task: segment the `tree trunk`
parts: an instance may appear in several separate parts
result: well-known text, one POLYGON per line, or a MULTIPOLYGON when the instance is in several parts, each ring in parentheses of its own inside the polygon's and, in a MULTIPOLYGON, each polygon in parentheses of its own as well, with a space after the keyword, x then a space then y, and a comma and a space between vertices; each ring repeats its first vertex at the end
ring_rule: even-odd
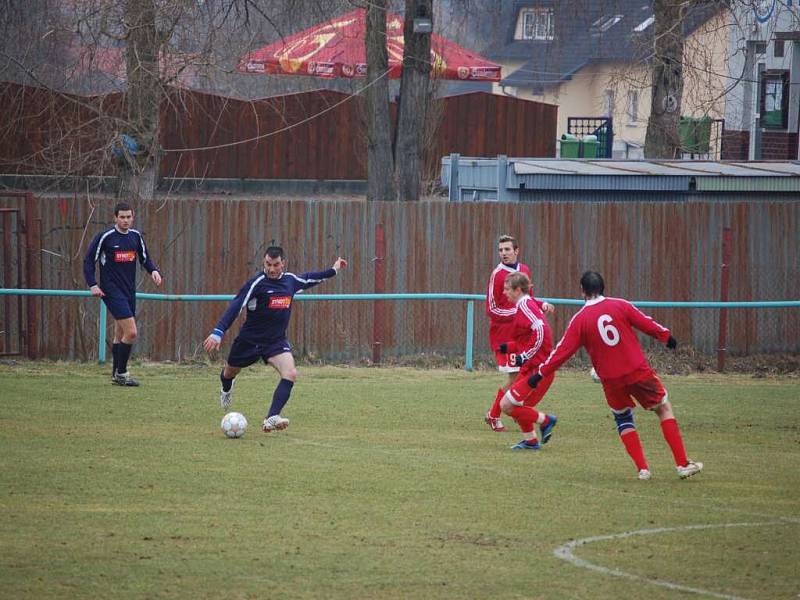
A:
POLYGON ((365 45, 367 65, 367 88, 365 93, 367 112, 367 201, 388 201, 396 199, 396 190, 394 182, 394 162, 392 152, 392 132, 389 101, 388 70, 388 54, 386 44, 386 8, 387 0, 372 0, 367 8, 365 45))
POLYGON ((664 159, 681 158, 681 143, 678 128, 680 118, 683 87, 683 61, 684 41, 683 34, 684 0, 654 0, 655 25, 655 48, 652 67, 652 93, 651 110, 646 134, 644 154, 646 158, 664 159))
POLYGON ((156 8, 154 0, 125 0, 124 15, 127 31, 126 64, 127 84, 126 101, 128 134, 138 142, 138 152, 128 158, 126 166, 121 174, 122 186, 121 192, 129 195, 132 200, 153 198, 158 172, 159 124, 159 110, 162 92, 159 77, 161 40, 156 26, 156 8))
POLYGON ((413 33, 413 23, 415 16, 424 16, 433 19, 432 0, 406 0, 406 10, 404 28, 404 57, 400 93, 399 112, 395 153, 396 168, 399 198, 403 201, 419 201, 421 182, 421 169, 423 157, 423 136, 427 110, 430 101, 431 43, 431 35, 426 33, 413 33))

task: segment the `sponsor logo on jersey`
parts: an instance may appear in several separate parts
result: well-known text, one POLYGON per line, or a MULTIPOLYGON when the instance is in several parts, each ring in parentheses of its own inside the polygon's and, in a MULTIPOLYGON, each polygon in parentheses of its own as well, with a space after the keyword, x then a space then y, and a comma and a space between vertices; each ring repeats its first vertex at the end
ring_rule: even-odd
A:
POLYGON ((120 263, 129 262, 136 262, 136 251, 132 250, 118 250, 114 252, 114 262, 120 263))
POLYGON ((290 307, 292 300, 292 296, 269 296, 268 308, 278 310, 291 308, 290 307))

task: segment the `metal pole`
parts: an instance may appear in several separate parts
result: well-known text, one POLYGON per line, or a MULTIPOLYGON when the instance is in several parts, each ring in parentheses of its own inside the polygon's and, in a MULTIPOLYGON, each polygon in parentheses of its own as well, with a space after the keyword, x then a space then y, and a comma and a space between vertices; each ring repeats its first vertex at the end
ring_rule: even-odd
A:
MULTIPOLYGON (((375 257, 373 258, 374 264, 374 290, 376 294, 384 292, 385 286, 385 243, 384 228, 382 222, 375 225, 375 257)), ((373 336, 372 359, 373 364, 379 364, 381 360, 381 351, 384 329, 384 320, 383 301, 377 299, 373 304, 373 336)))
POLYGON ((105 303, 101 300, 99 300, 100 304, 99 317, 98 353, 98 363, 102 365, 106 363, 106 349, 107 327, 107 309, 105 303))
MULTIPOLYGON (((728 298, 729 286, 729 266, 732 256, 732 229, 727 227, 723 229, 722 244, 722 258, 720 288, 720 302, 726 302, 728 298)), ((727 331, 727 308, 721 308, 719 318, 719 329, 717 359, 717 370, 723 373, 725 366, 726 343, 727 331)))
POLYGON ((473 367, 473 352, 474 330, 474 301, 471 300, 467 302, 466 330, 465 369, 467 371, 472 371, 473 367))
MULTIPOLYGON (((25 221, 24 230, 26 238, 26 254, 25 258, 26 284, 28 288, 36 288, 39 284, 37 265, 40 258, 39 238, 37 234, 37 229, 40 224, 37 219, 36 199, 31 192, 26 192, 25 197, 25 221)), ((34 359, 38 358, 39 344, 39 315, 37 299, 32 296, 26 299, 26 352, 28 358, 34 359)))

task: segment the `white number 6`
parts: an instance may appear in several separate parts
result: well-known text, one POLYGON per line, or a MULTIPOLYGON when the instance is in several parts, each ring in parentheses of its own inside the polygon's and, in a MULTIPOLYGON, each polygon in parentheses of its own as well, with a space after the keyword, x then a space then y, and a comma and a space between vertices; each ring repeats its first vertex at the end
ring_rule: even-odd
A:
POLYGON ((609 323, 612 321, 612 317, 606 314, 599 316, 597 323, 597 327, 600 335, 605 344, 612 347, 618 344, 620 340, 620 335, 618 329, 609 323))

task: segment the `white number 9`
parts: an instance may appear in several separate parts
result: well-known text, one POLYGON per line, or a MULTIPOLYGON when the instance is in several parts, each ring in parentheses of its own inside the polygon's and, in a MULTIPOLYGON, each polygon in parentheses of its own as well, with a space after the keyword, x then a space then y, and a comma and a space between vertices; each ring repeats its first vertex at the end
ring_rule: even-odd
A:
POLYGON ((612 317, 606 314, 599 316, 597 323, 597 327, 600 335, 604 343, 612 347, 618 344, 620 340, 620 334, 617 328, 610 324, 612 317))

